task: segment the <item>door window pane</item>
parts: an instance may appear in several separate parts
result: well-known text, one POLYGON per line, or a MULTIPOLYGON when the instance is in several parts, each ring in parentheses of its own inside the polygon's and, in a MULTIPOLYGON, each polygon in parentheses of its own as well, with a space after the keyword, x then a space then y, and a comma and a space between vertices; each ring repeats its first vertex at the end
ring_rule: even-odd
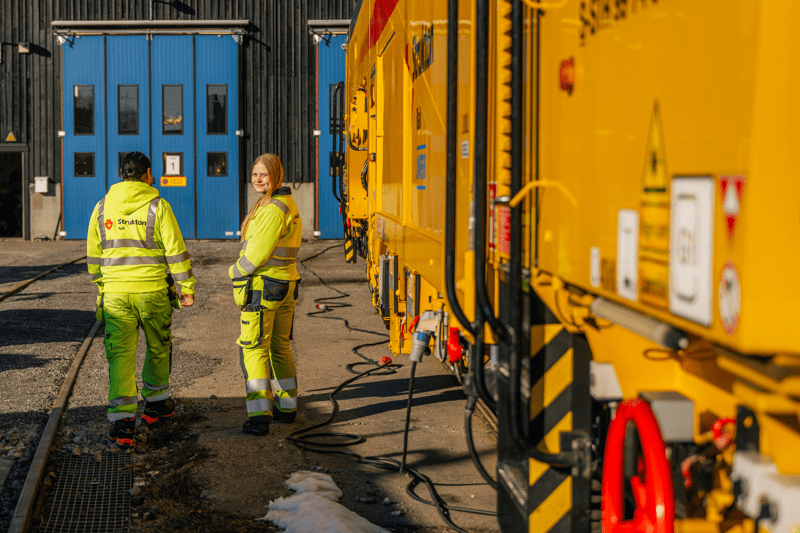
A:
POLYGON ((227 152, 209 152, 207 158, 207 175, 211 177, 216 176, 228 176, 227 165, 227 152))
POLYGON ((74 109, 75 135, 94 135, 94 86, 76 86, 74 88, 74 109))
POLYGON ((86 153, 76 152, 74 155, 74 169, 75 177, 95 177, 94 158, 94 153, 86 153))
POLYGON ((138 135, 139 129, 139 90, 138 85, 118 85, 118 131, 119 135, 138 135))
POLYGON ((179 135, 183 134, 183 106, 182 85, 162 85, 162 110, 163 134, 179 135))
POLYGON ((207 85, 207 134, 227 134, 227 85, 207 85))

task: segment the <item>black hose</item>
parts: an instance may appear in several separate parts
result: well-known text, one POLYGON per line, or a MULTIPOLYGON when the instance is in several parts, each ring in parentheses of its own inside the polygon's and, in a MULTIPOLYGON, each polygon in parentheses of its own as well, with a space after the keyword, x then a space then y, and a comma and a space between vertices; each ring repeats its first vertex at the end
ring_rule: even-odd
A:
POLYGON ((466 316, 458 300, 455 288, 455 234, 457 135, 457 76, 458 68, 457 55, 458 31, 458 0, 448 0, 448 47, 447 70, 447 104, 446 181, 445 232, 445 278, 448 303, 455 317, 464 329, 474 336, 475 328, 466 316))
MULTIPOLYGON (((521 216, 522 202, 515 207, 510 208, 510 264, 509 295, 510 325, 513 332, 521 332, 522 318, 520 312, 522 237, 521 216)), ((515 334, 510 349, 509 417, 512 440, 520 450, 525 450, 528 446, 521 423, 522 401, 521 388, 522 353, 521 336, 515 334)), ((522 7, 520 2, 512 2, 511 95, 511 109, 519 109, 522 103, 522 83, 518 78, 522 71, 521 55, 522 43, 521 11, 522 7)), ((521 188, 522 176, 522 141, 520 121, 512 120, 510 133, 511 149, 511 197, 513 198, 521 188)))
POLYGON ((468 396, 465 411, 465 431, 468 448, 470 455, 480 474, 494 490, 498 489, 497 481, 492 478, 485 469, 475 448, 472 432, 472 416, 477 402, 477 398, 473 396, 468 396))
POLYGON ((404 433, 402 457, 400 465, 400 473, 405 473, 406 460, 408 445, 408 437, 410 426, 410 422, 411 410, 415 376, 415 373, 417 362, 412 360, 411 373, 409 383, 408 399, 404 433))
POLYGON ((473 195, 475 219, 474 239, 476 307, 482 308, 484 319, 502 342, 507 343, 508 333, 505 327, 495 316, 489 300, 486 288, 486 201, 487 145, 488 92, 488 12, 486 0, 478 0, 476 4, 476 64, 475 149, 473 173, 473 195))
MULTIPOLYGON (((394 374, 401 365, 394 365, 390 362, 380 363, 370 360, 366 362, 350 363, 346 368, 353 373, 353 366, 363 364, 375 364, 380 366, 360 373, 340 384, 329 396, 332 407, 331 413, 326 421, 307 428, 303 428, 290 434, 287 439, 299 448, 308 451, 342 455, 354 458, 360 463, 387 470, 399 471, 402 467, 412 478, 405 490, 415 501, 434 506, 441 517, 448 527, 459 533, 469 533, 454 524, 450 517, 450 511, 456 511, 491 516, 497 516, 493 511, 479 510, 448 505, 438 494, 432 480, 414 468, 404 464, 410 421, 410 409, 412 397, 415 362, 412 366, 412 378, 409 384, 409 396, 408 411, 404 439, 404 459, 403 464, 392 458, 380 456, 363 457, 355 453, 334 449, 340 447, 364 442, 364 438, 357 435, 342 433, 330 432, 307 434, 311 431, 330 424, 339 410, 338 405, 334 397, 348 385, 365 376, 394 374), (425 484, 431 497, 431 501, 425 500, 414 493, 414 488, 421 483, 425 484), (314 440, 321 437, 342 439, 338 443, 320 442, 314 440), (382 369, 389 369, 385 372, 374 373, 382 369)), ((350 296, 330 286, 315 272, 304 263, 342 244, 329 247, 301 261, 302 265, 319 279, 322 284, 341 295, 316 299, 315 303, 350 296)), ((330 302, 324 310, 308 313, 309 317, 338 308, 348 307, 352 305, 342 302, 330 302)), ((351 330, 385 336, 387 334, 351 327, 346 319, 322 316, 320 318, 344 320, 346 328, 351 330)), ((383 340, 369 345, 381 344, 389 341, 383 340)), ((353 348, 354 353, 364 357, 353 348)))
MULTIPOLYGON (((329 117, 335 126, 332 139, 332 150, 336 157, 336 166, 333 170, 332 181, 332 191, 334 196, 337 200, 344 211, 343 201, 337 191, 337 179, 341 178, 343 174, 339 160, 344 155, 341 151, 341 137, 340 124, 343 124, 343 118, 340 114, 337 118, 329 117)), ((336 97, 343 89, 343 82, 339 82, 335 87, 333 97, 335 102, 341 101, 341 96, 336 97)), ((339 108, 329 110, 335 112, 340 112, 339 108)))
POLYGON ((350 149, 356 151, 368 151, 368 147, 357 147, 353 145, 349 138, 350 137, 346 135, 347 139, 347 142, 350 149))
POLYGON ((367 159, 364 164, 362 168, 361 175, 361 183, 366 193, 367 191, 368 194, 368 186, 367 179, 369 159, 367 159))
MULTIPOLYGON (((536 447, 531 448, 524 435, 523 420, 527 420, 527 414, 522 404, 522 390, 521 381, 523 357, 528 357, 522 345, 521 286, 521 271, 522 231, 521 218, 522 203, 510 209, 510 254, 509 307, 511 311, 510 328, 510 360, 509 407, 510 429, 512 440, 520 450, 528 450, 528 455, 537 461, 559 468, 567 468, 576 464, 577 458, 575 452, 548 453, 536 447)), ((522 43, 523 35, 521 2, 512 2, 512 20, 511 105, 512 109, 522 108, 522 43)), ((522 186, 522 160, 523 152, 520 120, 511 120, 511 197, 515 196, 522 186)))
MULTIPOLYGON (((470 361, 471 370, 475 376, 475 387, 478 395, 492 411, 496 413, 496 402, 486 386, 483 360, 484 354, 483 325, 487 319, 486 308, 481 303, 481 287, 485 288, 485 241, 486 196, 485 183, 486 161, 487 86, 488 82, 488 15, 487 0, 477 0, 476 7, 475 39, 476 43, 476 102, 474 166, 473 183, 473 196, 476 225, 473 235, 473 245, 475 256, 475 286, 476 294, 474 331, 475 341, 475 348, 470 361)), ((493 313, 488 313, 493 317, 493 313)))

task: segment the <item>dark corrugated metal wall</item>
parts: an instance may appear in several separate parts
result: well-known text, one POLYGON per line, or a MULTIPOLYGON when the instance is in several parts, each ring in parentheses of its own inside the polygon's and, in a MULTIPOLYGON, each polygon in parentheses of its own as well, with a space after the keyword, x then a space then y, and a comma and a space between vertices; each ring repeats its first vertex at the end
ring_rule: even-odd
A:
MULTIPOLYGON (((161 20, 247 19, 251 22, 245 42, 242 70, 245 141, 244 167, 247 173, 252 160, 263 152, 276 152, 283 159, 287 181, 313 182, 315 169, 313 132, 315 95, 315 55, 313 42, 308 32, 307 21, 311 19, 349 19, 356 0, 157 0, 153 5, 153 19, 161 20)), ((0 66, 0 146, 9 147, 4 141, 7 133, 13 130, 20 144, 29 146, 24 172, 29 184, 36 175, 46 175, 61 182, 61 142, 56 132, 61 128, 60 91, 60 48, 51 30, 51 20, 149 20, 151 0, 0 0, 0 40, 3 44, 3 62, 0 66), (31 42, 31 53, 23 56, 17 53, 17 42, 31 42)))

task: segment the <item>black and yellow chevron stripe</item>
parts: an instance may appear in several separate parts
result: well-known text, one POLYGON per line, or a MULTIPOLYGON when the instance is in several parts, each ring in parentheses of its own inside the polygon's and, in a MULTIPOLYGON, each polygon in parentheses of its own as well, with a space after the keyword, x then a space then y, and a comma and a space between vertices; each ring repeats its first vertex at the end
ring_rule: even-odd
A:
POLYGON ((345 239, 344 245, 346 262, 349 263, 356 263, 356 256, 354 252, 354 248, 352 240, 349 237, 345 239))
MULTIPOLYGON (((532 325, 530 333, 531 373, 530 418, 529 434, 531 442, 544 443, 544 448, 553 454, 561 451, 561 433, 573 431, 572 402, 572 390, 574 361, 571 335, 549 310, 545 310, 543 324, 532 325)), ((546 464, 530 459, 528 467, 529 489, 528 495, 529 531, 544 533, 567 533, 571 530, 569 520, 573 497, 572 479, 568 471, 551 468, 546 464)))

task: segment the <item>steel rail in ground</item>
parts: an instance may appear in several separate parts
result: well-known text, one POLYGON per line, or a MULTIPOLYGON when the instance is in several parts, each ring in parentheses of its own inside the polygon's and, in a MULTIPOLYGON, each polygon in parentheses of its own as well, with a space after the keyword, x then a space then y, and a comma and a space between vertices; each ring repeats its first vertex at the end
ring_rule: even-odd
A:
POLYGON ((11 290, 1 295, 0 296, 0 301, 4 300, 10 296, 22 290, 36 281, 66 266, 86 258, 85 255, 78 258, 55 267, 28 280, 21 283, 11 290))
POLYGON ((82 362, 102 322, 97 321, 83 342, 69 370, 49 417, 32 462, 7 533, 25 533, 30 526, 36 496, 60 421, 82 362))

